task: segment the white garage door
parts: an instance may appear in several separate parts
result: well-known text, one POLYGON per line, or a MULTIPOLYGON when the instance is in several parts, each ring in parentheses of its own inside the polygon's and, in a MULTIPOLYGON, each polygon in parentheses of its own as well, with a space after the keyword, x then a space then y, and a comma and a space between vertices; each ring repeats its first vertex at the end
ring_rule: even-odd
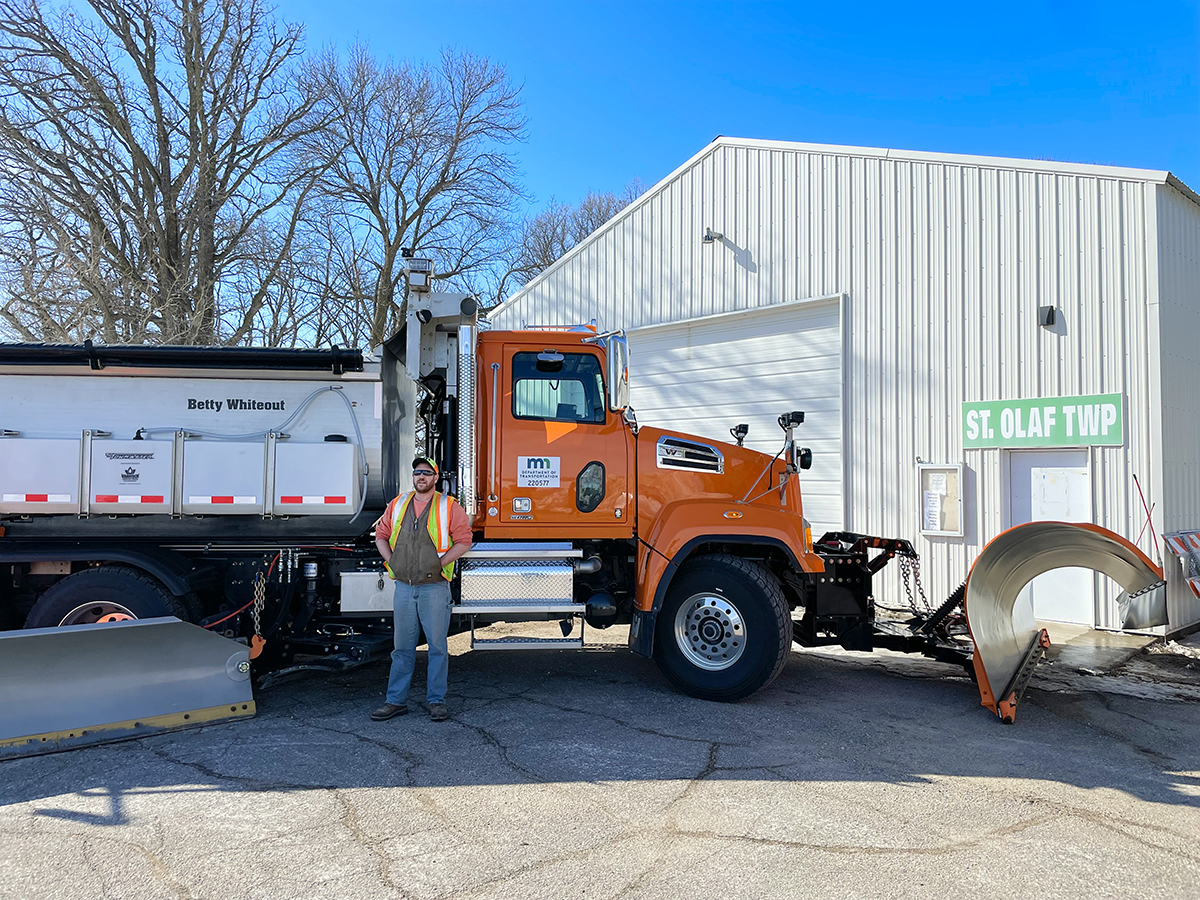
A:
POLYGON ((786 410, 804 410, 807 419, 796 431, 798 444, 813 449, 813 468, 801 473, 806 518, 812 523, 814 536, 842 528, 842 385, 840 297, 791 302, 761 309, 630 330, 631 401, 640 424, 676 429, 732 443, 729 429, 741 422, 751 427, 745 445, 773 455, 781 448, 784 435, 776 420, 786 410))

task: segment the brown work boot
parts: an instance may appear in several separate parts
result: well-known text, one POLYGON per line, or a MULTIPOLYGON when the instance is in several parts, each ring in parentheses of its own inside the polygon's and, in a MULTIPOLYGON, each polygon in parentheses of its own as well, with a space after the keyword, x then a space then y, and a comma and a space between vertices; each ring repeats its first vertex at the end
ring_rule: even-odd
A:
POLYGON ((443 704, 431 704, 429 707, 430 717, 432 721, 437 722, 446 721, 449 717, 447 707, 443 704))
POLYGON ((371 712, 370 718, 375 721, 382 721, 406 714, 409 710, 408 705, 399 705, 386 703, 371 712))

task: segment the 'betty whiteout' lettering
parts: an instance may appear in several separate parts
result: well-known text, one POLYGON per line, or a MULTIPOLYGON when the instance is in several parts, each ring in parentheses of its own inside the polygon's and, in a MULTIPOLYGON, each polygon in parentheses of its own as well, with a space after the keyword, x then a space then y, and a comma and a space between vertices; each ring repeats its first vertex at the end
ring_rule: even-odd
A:
POLYGON ((963 448, 991 448, 1120 445, 1124 442, 1123 396, 1118 394, 1080 396, 1006 401, 968 402, 963 403, 963 448))
POLYGON ((285 411, 285 400, 265 401, 242 398, 229 398, 225 400, 188 398, 187 410, 209 410, 219 412, 223 409, 234 410, 266 410, 285 411))

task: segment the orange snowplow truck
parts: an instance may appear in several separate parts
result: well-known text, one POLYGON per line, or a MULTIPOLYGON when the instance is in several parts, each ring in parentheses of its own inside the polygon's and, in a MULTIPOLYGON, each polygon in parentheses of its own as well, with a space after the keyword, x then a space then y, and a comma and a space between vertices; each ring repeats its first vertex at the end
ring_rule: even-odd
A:
POLYGON ((476 301, 466 294, 432 292, 411 259, 406 325, 373 355, 360 351, 21 344, 0 347, 0 758, 253 715, 252 687, 303 670, 335 671, 386 658, 392 648, 392 589, 375 546, 374 526, 390 499, 409 488, 414 449, 438 462, 442 490, 454 495, 473 521, 474 541, 452 578, 452 632, 470 632, 473 650, 583 648, 586 629, 628 624, 630 649, 655 660, 674 686, 698 698, 734 702, 769 684, 784 667, 792 643, 915 652, 963 666, 979 682, 983 704, 1008 720, 1046 644, 1045 634, 1021 617, 1016 591, 1040 570, 1086 564, 1110 574, 1134 597, 1161 584, 1162 572, 1121 537, 1090 527, 1064 525, 1002 536, 978 559, 970 581, 939 605, 914 608, 907 618, 877 619, 871 579, 892 558, 916 562, 908 541, 838 532, 813 538, 803 510, 801 475, 812 455, 795 440, 804 412, 780 409, 780 451, 772 457, 734 444, 637 424, 630 403, 626 336, 587 326, 503 331, 481 330, 476 301), (551 636, 490 636, 487 625, 519 622, 523 633, 549 628, 551 636), (81 690, 103 670, 105 691, 81 690))

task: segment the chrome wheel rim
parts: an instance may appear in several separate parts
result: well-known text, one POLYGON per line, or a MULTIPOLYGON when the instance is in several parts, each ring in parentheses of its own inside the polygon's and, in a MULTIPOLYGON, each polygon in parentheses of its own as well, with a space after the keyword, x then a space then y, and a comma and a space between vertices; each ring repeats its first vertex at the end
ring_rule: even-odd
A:
POLYGON ((724 670, 735 664, 745 650, 745 624, 737 606, 721 595, 706 592, 690 596, 682 605, 675 616, 674 632, 677 645, 687 660, 699 668, 710 671, 724 670))
POLYGON ((134 620, 137 616, 132 611, 120 604, 110 602, 85 603, 68 612, 58 624, 62 626, 103 623, 134 620))

